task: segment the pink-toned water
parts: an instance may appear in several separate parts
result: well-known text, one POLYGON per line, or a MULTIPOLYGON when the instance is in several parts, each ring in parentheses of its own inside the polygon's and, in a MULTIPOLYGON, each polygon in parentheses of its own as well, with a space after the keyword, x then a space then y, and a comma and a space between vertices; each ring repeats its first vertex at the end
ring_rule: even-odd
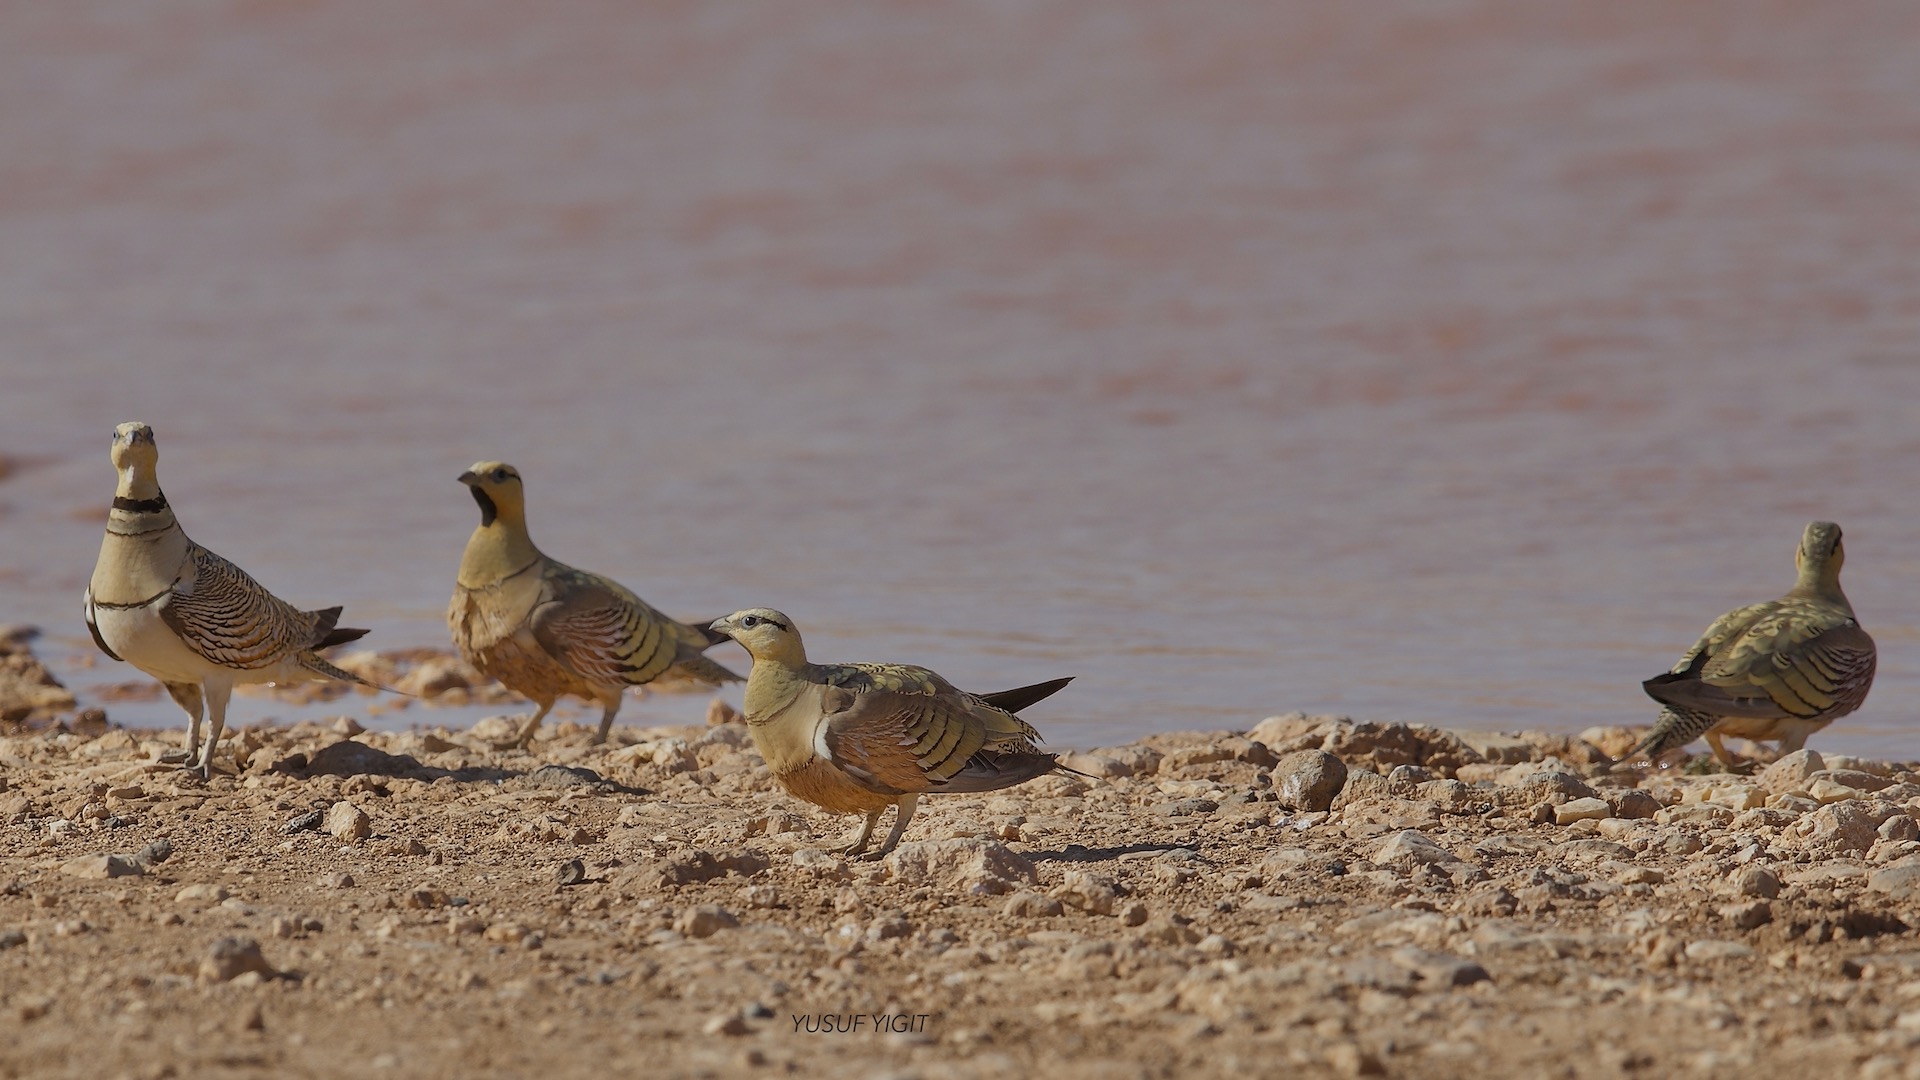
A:
MULTIPOLYGON (((797 617, 817 658, 918 660, 983 691, 1068 673, 1081 680, 1033 715, 1061 744, 1103 743, 1162 728, 1240 726, 1293 707, 1461 726, 1578 728, 1650 718, 1641 690, 1720 610, 1784 590, 1803 522, 1829 516, 1848 528, 1847 585, 1884 654, 1874 696, 1815 745, 1913 758, 1920 669, 1920 170, 1920 6, 1890 2, 1175 4, 217 3, 0 6, 0 453, 26 463, 0 486, 0 618, 39 623, 75 682, 137 678, 121 664, 87 670, 79 604, 112 485, 106 442, 115 422, 139 417, 158 430, 165 487, 191 533, 297 603, 342 603, 379 647, 444 643, 441 612, 475 509, 453 477, 478 457, 510 459, 527 475, 536 537, 554 556, 616 576, 659 605, 690 616, 771 604, 797 617)), ((685 720, 701 698, 631 703, 629 720, 685 720)), ((113 705, 115 718, 174 722, 171 705, 113 705)), ((247 699, 240 720, 289 711, 247 699)))

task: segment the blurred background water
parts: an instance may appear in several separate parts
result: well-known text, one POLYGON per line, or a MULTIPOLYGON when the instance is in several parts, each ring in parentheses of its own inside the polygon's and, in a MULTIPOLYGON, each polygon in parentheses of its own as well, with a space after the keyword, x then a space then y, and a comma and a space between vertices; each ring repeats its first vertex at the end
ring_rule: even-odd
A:
MULTIPOLYGON (((816 658, 920 661, 979 691, 1077 674, 1034 718, 1062 746, 1116 741, 1156 729, 1238 727, 1290 708, 1459 726, 1568 730, 1653 717, 1641 690, 1722 610, 1784 591, 1801 526, 1819 516, 1847 527, 1847 586, 1883 654, 1873 697, 1814 745, 1911 759, 1920 649, 1920 516, 1908 484, 1920 442, 1920 8, 1910 4, 1433 2, 1170 5, 1137 0, 1045 4, 369 3, 171 1, 0 7, 0 456, 0 618, 43 625, 42 654, 78 689, 140 677, 125 665, 94 666, 78 610, 114 481, 105 456, 113 424, 138 417, 158 430, 163 483, 190 534, 302 606, 342 603, 375 647, 445 644, 442 612, 475 509, 454 477, 476 458, 508 459, 527 476, 534 536, 552 556, 614 576, 662 608, 693 618, 764 604, 796 617, 816 658)), ((690 720, 706 699, 658 697, 626 706, 627 722, 690 720)), ((114 720, 177 724, 165 700, 109 705, 114 720)), ((238 721, 299 711, 244 698, 238 721)), ((414 707, 392 723, 463 717, 414 707)))

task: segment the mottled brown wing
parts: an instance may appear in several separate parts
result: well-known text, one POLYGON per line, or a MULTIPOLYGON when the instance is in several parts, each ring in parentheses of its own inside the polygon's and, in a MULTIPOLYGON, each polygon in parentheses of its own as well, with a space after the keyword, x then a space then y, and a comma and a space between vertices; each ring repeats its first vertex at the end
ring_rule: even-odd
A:
POLYGON ((557 565, 550 570, 545 596, 529 614, 529 627, 536 641, 554 659, 590 683, 603 686, 638 685, 653 680, 675 662, 679 649, 679 638, 670 632, 669 620, 612 580, 557 565))
POLYGON ((314 617, 277 598, 233 563, 195 544, 188 555, 195 572, 191 585, 176 585, 172 594, 157 607, 161 618, 192 651, 215 664, 242 670, 265 668, 310 647, 315 638, 314 617))
POLYGON ((886 690, 862 691, 830 686, 822 698, 823 710, 819 740, 824 755, 861 783, 888 794, 930 791, 961 771, 987 741, 986 726, 973 714, 971 699, 961 693, 927 694, 886 690))
POLYGON ((1710 662, 1702 672, 1701 682, 1738 699, 1764 694, 1784 714, 1808 720, 1850 711, 1864 698, 1875 668, 1876 648, 1867 633, 1850 619, 1839 625, 1824 627, 1797 619, 1777 628, 1767 625, 1772 640, 1758 642, 1710 662))
POLYGON ((1875 670, 1876 649, 1869 635, 1845 613, 1797 604, 1785 604, 1753 621, 1717 653, 1698 666, 1693 678, 1679 678, 1658 687, 1649 683, 1649 693, 1665 703, 1704 710, 1722 716, 1762 719, 1835 717, 1853 711, 1863 701, 1875 670))

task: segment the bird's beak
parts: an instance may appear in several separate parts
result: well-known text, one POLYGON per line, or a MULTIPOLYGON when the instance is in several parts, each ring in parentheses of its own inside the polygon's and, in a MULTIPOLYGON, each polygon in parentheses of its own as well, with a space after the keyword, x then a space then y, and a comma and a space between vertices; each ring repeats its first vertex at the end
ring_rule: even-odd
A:
POLYGON ((481 478, 471 470, 467 470, 458 477, 459 482, 471 487, 477 485, 481 478))
POLYGON ((724 634, 730 637, 732 636, 731 632, 733 628, 729 617, 718 618, 710 624, 708 629, 714 632, 724 634))

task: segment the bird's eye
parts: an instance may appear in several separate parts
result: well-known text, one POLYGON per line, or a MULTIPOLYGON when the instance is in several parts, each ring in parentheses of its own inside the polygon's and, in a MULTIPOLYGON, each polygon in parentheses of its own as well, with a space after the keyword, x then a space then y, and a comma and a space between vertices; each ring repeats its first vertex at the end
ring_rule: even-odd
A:
POLYGON ((758 626, 762 621, 759 617, 750 615, 742 619, 741 625, 745 628, 752 628, 758 626))
POLYGON ((491 473, 491 478, 496 482, 503 482, 506 478, 507 474, 505 468, 497 468, 491 473))

